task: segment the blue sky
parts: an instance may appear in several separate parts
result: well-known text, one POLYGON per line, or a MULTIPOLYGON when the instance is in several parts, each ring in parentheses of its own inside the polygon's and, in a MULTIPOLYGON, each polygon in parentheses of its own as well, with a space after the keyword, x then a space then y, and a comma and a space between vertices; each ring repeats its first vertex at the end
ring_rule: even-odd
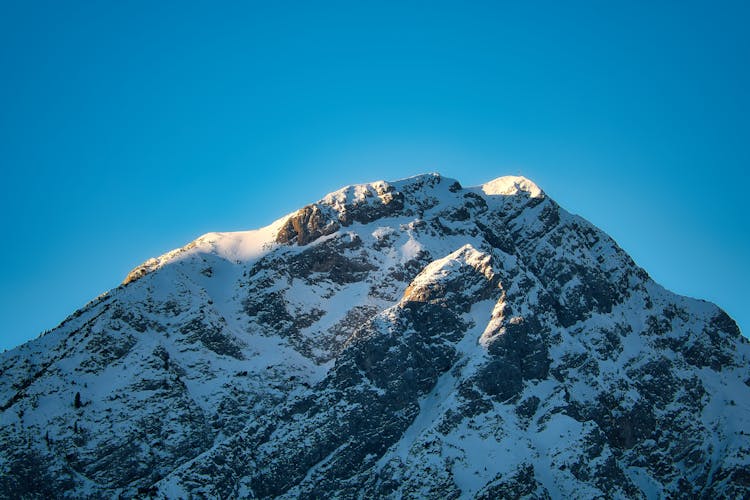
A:
POLYGON ((0 349, 10 348, 50 328, 93 297, 117 285, 133 266, 209 232, 257 228, 346 184, 438 171, 471 186, 509 173, 527 175, 566 208, 587 218, 612 235, 657 281, 676 292, 715 301, 750 332, 748 167, 750 158, 750 9, 747 2, 225 2, 69 2, 0 2, 0 190, 3 276, 0 282, 0 349))

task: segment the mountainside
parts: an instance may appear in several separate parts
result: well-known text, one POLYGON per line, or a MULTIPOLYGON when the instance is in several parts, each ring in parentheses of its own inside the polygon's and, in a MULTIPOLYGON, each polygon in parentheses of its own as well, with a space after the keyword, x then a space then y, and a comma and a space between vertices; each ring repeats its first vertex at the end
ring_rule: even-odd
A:
POLYGON ((606 233, 562 209, 529 179, 505 176, 478 187, 464 188, 456 181, 431 174, 398 181, 348 186, 257 231, 209 234, 134 269, 120 286, 92 301, 50 332, 0 356, 0 497, 109 497, 464 498, 661 498, 665 497, 750 498, 750 347, 732 319, 712 303, 676 295, 657 285, 606 233))

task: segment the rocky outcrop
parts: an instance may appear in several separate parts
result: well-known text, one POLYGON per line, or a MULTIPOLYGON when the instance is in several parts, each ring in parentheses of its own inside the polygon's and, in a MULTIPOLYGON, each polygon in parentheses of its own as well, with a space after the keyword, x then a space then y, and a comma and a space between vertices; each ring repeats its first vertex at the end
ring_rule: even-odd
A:
POLYGON ((293 215, 289 216, 285 223, 279 231, 277 236, 276 241, 280 243, 296 243, 297 245, 304 246, 322 236, 333 233, 340 228, 335 221, 327 220, 318 205, 314 204, 305 207, 301 209, 293 215))

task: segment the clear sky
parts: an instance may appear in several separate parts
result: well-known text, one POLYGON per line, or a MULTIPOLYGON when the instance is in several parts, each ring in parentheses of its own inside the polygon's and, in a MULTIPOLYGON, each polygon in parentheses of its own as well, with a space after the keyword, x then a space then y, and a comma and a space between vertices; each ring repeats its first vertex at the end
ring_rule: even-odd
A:
POLYGON ((525 174, 570 211, 582 215, 612 235, 657 281, 676 292, 715 301, 736 318, 746 335, 750 328, 750 213, 746 197, 750 183, 750 2, 438 2, 183 2, 31 1, 0 1, 0 197, 1 210, 0 349, 12 347, 39 334, 100 293, 116 286, 133 266, 209 232, 257 228, 343 185, 437 171, 471 186, 506 174, 525 174))

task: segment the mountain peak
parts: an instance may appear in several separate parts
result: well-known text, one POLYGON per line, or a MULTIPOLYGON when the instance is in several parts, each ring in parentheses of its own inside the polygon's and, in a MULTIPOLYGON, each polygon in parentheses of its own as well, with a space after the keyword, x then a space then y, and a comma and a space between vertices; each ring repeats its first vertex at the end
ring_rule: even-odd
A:
POLYGON ((434 173, 391 182, 382 181, 345 187, 256 231, 207 234, 134 270, 124 284, 84 307, 47 334, 0 356, 0 497, 340 498, 574 498, 749 497, 750 429, 750 346, 731 319, 714 304, 678 296, 657 285, 608 235, 583 219, 567 212, 528 179, 509 175, 470 189, 434 173))
POLYGON ((516 195, 520 193, 524 193, 531 198, 537 198, 544 197, 544 193, 534 182, 523 176, 502 176, 481 185, 482 191, 487 195, 516 195))

